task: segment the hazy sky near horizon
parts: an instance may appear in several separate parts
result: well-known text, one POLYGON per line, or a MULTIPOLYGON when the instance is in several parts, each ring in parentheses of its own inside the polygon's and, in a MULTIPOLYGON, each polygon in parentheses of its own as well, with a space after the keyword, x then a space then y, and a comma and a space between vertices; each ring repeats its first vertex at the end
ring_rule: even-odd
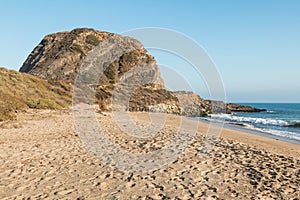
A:
MULTIPOLYGON (((277 0, 263 0, 243 1, 235 0, 219 1, 215 0, 183 1, 176 0, 126 1, 117 0, 113 1, 97 1, 61 0, 41 1, 37 0, 21 1, 11 0, 9 1, 1 1, 0 14, 1 35, 0 66, 18 70, 29 54, 45 35, 50 33, 69 30, 80 27, 88 27, 111 32, 120 33, 131 29, 147 27, 156 27, 172 29, 186 35, 194 40, 205 49, 218 68, 224 83, 227 101, 233 102, 300 102, 300 1, 294 0, 281 1, 277 0)), ((162 53, 151 51, 159 63, 180 68, 179 62, 169 56, 164 57, 162 53)), ((202 96, 207 97, 207 93, 201 88, 203 83, 199 79, 200 89, 195 89, 202 96)), ((199 80, 190 79, 195 85, 199 80)))

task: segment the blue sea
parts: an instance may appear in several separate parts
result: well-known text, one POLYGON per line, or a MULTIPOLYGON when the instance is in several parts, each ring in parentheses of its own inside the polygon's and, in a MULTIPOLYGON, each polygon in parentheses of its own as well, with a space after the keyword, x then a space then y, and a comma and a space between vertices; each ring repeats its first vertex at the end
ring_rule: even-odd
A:
POLYGON ((220 122, 224 123, 228 126, 232 126, 254 131, 260 133, 262 133, 267 136, 274 137, 278 139, 289 141, 295 143, 300 144, 300 103, 239 103, 241 104, 263 109, 267 109, 267 111, 265 112, 256 113, 238 112, 230 114, 212 114, 207 120, 215 122, 220 122))

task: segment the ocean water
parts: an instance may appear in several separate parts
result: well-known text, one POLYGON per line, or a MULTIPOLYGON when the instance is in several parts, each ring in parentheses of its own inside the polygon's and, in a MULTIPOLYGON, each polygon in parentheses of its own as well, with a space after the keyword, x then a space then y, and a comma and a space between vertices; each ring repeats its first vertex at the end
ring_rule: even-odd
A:
POLYGON ((296 142, 296 143, 300 143, 300 103, 239 103, 243 105, 247 105, 258 108, 263 108, 267 109, 267 112, 253 113, 242 112, 238 112, 230 114, 213 114, 208 117, 207 120, 215 122, 221 122, 227 124, 225 125, 233 126, 260 132, 266 135, 279 137, 279 139, 288 140, 292 140, 296 142))

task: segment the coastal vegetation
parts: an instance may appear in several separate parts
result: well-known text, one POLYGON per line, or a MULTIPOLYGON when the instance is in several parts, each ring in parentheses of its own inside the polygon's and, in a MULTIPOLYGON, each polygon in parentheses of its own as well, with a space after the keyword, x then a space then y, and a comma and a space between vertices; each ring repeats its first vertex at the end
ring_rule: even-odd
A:
POLYGON ((56 81, 51 83, 51 84, 47 81, 31 75, 14 71, 15 70, 8 70, 4 68, 0 68, 0 121, 11 119, 13 119, 15 115, 18 111, 22 111, 29 108, 38 109, 61 109, 67 107, 71 105, 71 94, 69 85, 61 81, 56 81))

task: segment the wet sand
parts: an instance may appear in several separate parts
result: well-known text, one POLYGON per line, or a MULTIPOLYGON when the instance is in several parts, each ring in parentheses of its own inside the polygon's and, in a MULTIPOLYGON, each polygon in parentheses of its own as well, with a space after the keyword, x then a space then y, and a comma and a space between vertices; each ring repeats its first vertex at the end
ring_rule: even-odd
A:
MULTIPOLYGON (((118 170, 103 164, 83 147, 80 137, 75 130, 73 115, 70 110, 61 111, 35 110, 30 110, 25 113, 18 114, 17 120, 0 124, 0 199, 63 199, 251 199, 297 199, 300 195, 300 146, 265 137, 228 129, 223 129, 220 135, 209 139, 215 145, 207 154, 203 154, 206 150, 203 144, 208 128, 208 124, 190 120, 189 123, 193 124, 197 123, 198 129, 189 146, 180 156, 170 163, 158 169, 141 174, 118 170)), ((153 139, 138 139, 123 133, 113 122, 110 113, 96 115, 101 125, 107 132, 107 137, 121 148, 127 151, 136 152, 149 152, 154 151, 169 143, 180 124, 180 116, 169 115, 164 130, 153 139)), ((148 115, 144 113, 132 113, 131 115, 138 123, 147 125, 149 121, 148 115)))

